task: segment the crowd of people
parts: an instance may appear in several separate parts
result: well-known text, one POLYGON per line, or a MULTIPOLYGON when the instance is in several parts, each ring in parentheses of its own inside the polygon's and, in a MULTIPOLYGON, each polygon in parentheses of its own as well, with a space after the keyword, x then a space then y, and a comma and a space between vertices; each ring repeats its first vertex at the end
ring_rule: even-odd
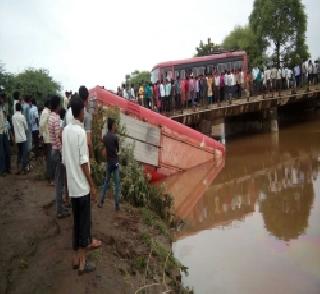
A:
POLYGON ((230 101, 237 98, 254 96, 271 92, 284 90, 292 88, 301 87, 306 84, 317 84, 320 79, 320 67, 317 61, 313 62, 310 60, 300 65, 296 65, 292 69, 284 66, 279 68, 272 66, 254 67, 245 74, 242 69, 220 72, 214 69, 212 74, 202 74, 196 77, 192 74, 188 75, 183 79, 178 76, 176 79, 167 78, 160 80, 153 84, 143 81, 139 84, 123 85, 117 89, 117 94, 124 98, 134 101, 145 107, 149 108, 162 113, 167 113, 173 111, 195 106, 206 107, 213 103, 219 103, 226 100, 230 101))
MULTIPOLYGON (((11 119, 6 114, 4 106, 6 99, 5 93, 1 93, 0 104, 0 165, 2 175, 11 174, 11 163, 10 140, 16 144, 17 164, 16 175, 27 174, 31 168, 31 162, 43 156, 46 160, 46 175, 49 185, 55 185, 56 215, 58 219, 69 217, 71 207, 73 215, 73 246, 74 254, 72 263, 74 269, 78 269, 79 275, 95 270, 95 265, 88 262, 86 255, 88 250, 95 249, 101 247, 101 241, 92 238, 91 217, 91 209, 90 200, 97 202, 97 194, 90 170, 90 159, 93 154, 91 131, 92 123, 92 115, 88 110, 88 103, 89 91, 85 86, 81 86, 78 93, 73 94, 66 92, 66 96, 63 101, 56 94, 45 100, 43 109, 38 109, 36 102, 29 94, 20 99, 19 91, 14 93, 14 113, 11 119)), ((116 121, 108 118, 108 131, 102 139, 104 145, 107 164, 106 169, 106 174, 97 207, 102 208, 105 196, 108 189, 112 175, 114 175, 115 185, 115 210, 120 210, 120 182, 118 154, 119 150, 119 140, 116 134, 116 121)))

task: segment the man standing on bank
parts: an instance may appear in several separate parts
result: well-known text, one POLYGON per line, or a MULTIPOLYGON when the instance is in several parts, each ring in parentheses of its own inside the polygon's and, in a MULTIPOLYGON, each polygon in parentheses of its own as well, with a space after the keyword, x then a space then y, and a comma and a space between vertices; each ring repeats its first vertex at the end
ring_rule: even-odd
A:
MULTIPOLYGON (((95 203, 96 199, 96 190, 90 173, 89 162, 89 155, 86 132, 83 128, 84 114, 84 102, 79 98, 75 98, 71 100, 71 106, 73 117, 72 123, 66 126, 62 134, 62 161, 66 168, 67 183, 72 206, 74 220, 73 235, 73 247, 74 251, 73 264, 74 269, 79 269, 78 273, 81 275, 95 270, 95 265, 87 261, 86 254, 89 249, 93 249, 91 238, 91 216, 90 197, 95 203)), ((97 241, 101 245, 101 241, 97 241)))
POLYGON ((102 208, 104 201, 104 199, 109 187, 111 177, 113 174, 115 189, 115 208, 117 211, 120 210, 120 181, 119 162, 118 158, 119 146, 119 140, 116 134, 116 124, 114 120, 108 117, 107 127, 108 125, 108 130, 107 134, 103 138, 103 142, 106 149, 107 157, 106 178, 105 178, 102 190, 99 201, 98 208, 102 208))

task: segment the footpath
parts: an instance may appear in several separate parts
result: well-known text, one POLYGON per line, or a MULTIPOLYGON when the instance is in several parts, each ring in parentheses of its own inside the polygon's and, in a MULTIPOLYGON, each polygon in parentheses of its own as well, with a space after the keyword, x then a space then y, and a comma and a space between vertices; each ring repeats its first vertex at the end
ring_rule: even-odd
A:
POLYGON ((46 181, 40 180, 39 169, 43 162, 38 162, 30 174, 22 176, 10 175, 0 178, 0 229, 1 233, 0 244, 0 293, 63 293, 67 294, 102 293, 187 293, 180 285, 181 277, 176 262, 170 253, 171 245, 171 237, 166 225, 152 213, 148 210, 134 208, 123 202, 120 212, 116 212, 110 194, 102 210, 92 204, 93 237, 102 240, 103 244, 101 248, 90 252, 90 259, 97 264, 97 271, 79 277, 77 272, 71 268, 72 246, 71 242, 72 226, 72 217, 57 220, 55 213, 54 188, 47 185, 46 181))

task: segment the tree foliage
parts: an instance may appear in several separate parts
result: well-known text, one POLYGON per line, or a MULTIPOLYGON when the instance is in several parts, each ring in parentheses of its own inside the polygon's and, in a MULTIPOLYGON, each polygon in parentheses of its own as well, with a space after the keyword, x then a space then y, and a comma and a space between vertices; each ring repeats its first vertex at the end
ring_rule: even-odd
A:
POLYGON ((228 50, 243 50, 247 52, 249 57, 249 63, 251 66, 257 64, 261 64, 263 59, 262 54, 263 50, 259 45, 255 34, 248 25, 246 26, 236 26, 226 37, 223 42, 223 47, 228 50))
POLYGON ((305 34, 307 26, 307 17, 304 11, 304 7, 301 0, 255 0, 253 10, 249 18, 249 23, 251 28, 256 35, 258 44, 262 45, 264 50, 265 49, 270 46, 274 46, 275 56, 275 61, 279 67, 281 56, 288 58, 294 58, 300 61, 307 59, 309 55, 307 46, 305 42, 305 34))
POLYGON ((49 94, 56 94, 62 89, 58 82, 54 81, 52 77, 50 76, 48 71, 44 69, 39 69, 29 68, 15 76, 15 87, 19 90, 22 95, 28 94, 33 96, 37 101, 41 103, 49 94))
POLYGON ((51 94, 56 94, 62 89, 59 83, 53 80, 48 71, 43 69, 39 69, 29 68, 22 72, 16 75, 6 71, 3 63, 0 63, 0 86, 2 90, 6 92, 8 100, 9 108, 12 104, 13 94, 16 90, 20 92, 20 97, 23 97, 23 95, 32 95, 36 99, 38 103, 42 104, 44 99, 51 94))
POLYGON ((125 76, 126 82, 125 81, 126 86, 133 85, 139 85, 146 82, 149 83, 151 83, 151 75, 150 71, 142 71, 136 70, 132 72, 132 73, 125 76))
POLYGON ((221 45, 214 43, 211 40, 211 38, 208 38, 207 43, 204 43, 201 39, 198 47, 196 47, 196 52, 195 56, 197 57, 202 56, 206 56, 211 54, 218 53, 222 51, 222 49, 221 45))

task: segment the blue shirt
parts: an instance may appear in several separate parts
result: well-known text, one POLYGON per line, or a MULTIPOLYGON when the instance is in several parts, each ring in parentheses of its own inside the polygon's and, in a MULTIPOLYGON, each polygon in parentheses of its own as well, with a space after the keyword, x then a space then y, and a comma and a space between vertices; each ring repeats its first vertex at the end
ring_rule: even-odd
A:
POLYGON ((30 118, 30 122, 32 131, 38 131, 39 129, 39 117, 38 110, 37 106, 33 105, 30 109, 29 114, 30 118))
POLYGON ((24 103, 23 106, 23 114, 26 120, 27 126, 28 126, 28 130, 31 130, 32 129, 32 125, 30 119, 30 107, 28 103, 24 103))

